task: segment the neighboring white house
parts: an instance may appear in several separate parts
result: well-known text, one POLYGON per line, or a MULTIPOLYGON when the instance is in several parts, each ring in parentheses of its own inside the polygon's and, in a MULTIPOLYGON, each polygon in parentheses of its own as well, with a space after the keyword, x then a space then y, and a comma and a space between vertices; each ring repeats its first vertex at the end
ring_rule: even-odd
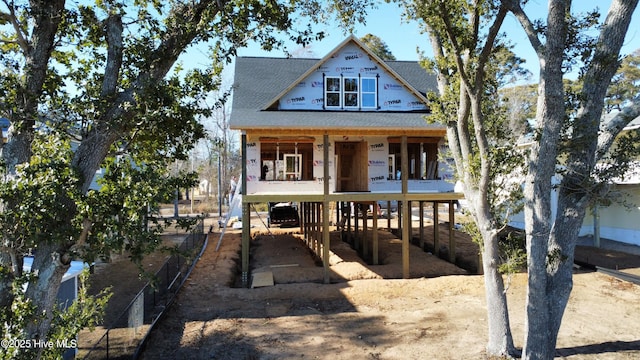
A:
MULTIPOLYGON (((599 205, 594 213, 594 208, 589 208, 578 236, 593 236, 598 231, 601 238, 607 239, 629 244, 640 246, 640 160, 624 178, 615 180, 613 184, 613 193, 616 198, 607 206, 599 205)), ((509 224, 519 229, 524 229, 524 215, 520 213, 513 216, 509 224)), ((640 116, 631 122, 624 128, 622 133, 633 131, 640 131, 640 116)), ((552 217, 555 217, 558 196, 557 191, 553 191, 551 199, 552 207, 552 217)), ((559 184, 559 178, 554 180, 559 184)))

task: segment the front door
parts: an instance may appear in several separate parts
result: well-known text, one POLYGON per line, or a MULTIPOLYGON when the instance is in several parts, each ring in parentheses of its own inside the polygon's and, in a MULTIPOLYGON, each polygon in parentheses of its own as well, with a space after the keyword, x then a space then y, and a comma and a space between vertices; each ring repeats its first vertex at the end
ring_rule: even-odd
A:
POLYGON ((336 142, 337 168, 337 177, 336 190, 341 192, 358 191, 368 191, 368 155, 366 142, 336 142))

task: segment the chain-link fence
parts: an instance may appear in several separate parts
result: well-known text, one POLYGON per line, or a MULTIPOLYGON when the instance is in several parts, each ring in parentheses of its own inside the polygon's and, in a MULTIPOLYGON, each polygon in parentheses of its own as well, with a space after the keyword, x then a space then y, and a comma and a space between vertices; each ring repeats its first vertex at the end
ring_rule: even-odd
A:
POLYGON ((122 313, 95 345, 89 349, 78 349, 77 358, 86 359, 130 359, 136 357, 146 337, 163 312, 171 303, 176 294, 202 252, 206 237, 204 230, 204 224, 201 220, 178 247, 178 250, 169 257, 161 268, 136 296, 122 313))

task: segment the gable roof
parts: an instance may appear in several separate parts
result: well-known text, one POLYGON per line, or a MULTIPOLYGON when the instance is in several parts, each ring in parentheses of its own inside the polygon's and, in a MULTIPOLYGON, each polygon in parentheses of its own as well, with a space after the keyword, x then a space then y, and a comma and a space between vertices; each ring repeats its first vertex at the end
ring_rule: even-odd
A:
POLYGON ((300 83, 306 78, 332 58, 343 48, 349 43, 353 43, 363 51, 376 63, 389 73, 412 93, 426 104, 427 100, 424 95, 426 95, 418 91, 409 83, 400 76, 380 58, 367 47, 358 40, 354 35, 351 35, 347 38, 333 50, 323 58, 311 67, 268 103, 263 110, 266 110, 273 107, 284 95, 300 83))
POLYGON ((411 112, 373 111, 284 110, 276 111, 272 110, 281 98, 345 46, 352 43, 360 48, 387 73, 394 77, 406 90, 421 101, 426 103, 425 93, 436 90, 436 77, 427 73, 416 61, 383 61, 362 44, 355 37, 350 36, 325 57, 321 59, 291 58, 236 57, 232 110, 230 124, 232 129, 253 129, 257 128, 270 129, 284 128, 293 129, 314 129, 321 130, 350 128, 355 129, 394 129, 400 127, 407 129, 441 128, 441 125, 427 124, 424 118, 426 111, 411 112))

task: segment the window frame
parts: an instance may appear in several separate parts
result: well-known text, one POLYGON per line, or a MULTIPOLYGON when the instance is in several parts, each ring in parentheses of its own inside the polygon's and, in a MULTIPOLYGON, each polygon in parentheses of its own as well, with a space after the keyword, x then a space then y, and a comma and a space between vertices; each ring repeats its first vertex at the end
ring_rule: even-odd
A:
POLYGON ((360 100, 359 102, 360 94, 360 82, 358 77, 342 77, 342 103, 344 108, 351 109, 355 109, 360 108, 360 100), (355 105, 350 105, 347 101, 348 97, 351 102, 355 97, 355 105), (355 90, 347 90, 349 85, 350 88, 352 86, 355 85, 355 90))
POLYGON ((342 76, 325 76, 324 97, 324 102, 325 108, 334 109, 338 109, 342 108, 342 76), (329 95, 337 94, 338 98, 338 105, 329 105, 329 95), (330 80, 335 80, 338 79, 338 89, 329 90, 329 86, 330 80))
POLYGON ((361 77, 360 82, 360 107, 366 109, 378 109, 378 77, 361 77), (373 80, 374 84, 374 91, 365 91, 364 80, 373 80), (364 95, 373 95, 374 99, 374 106, 365 106, 364 95))
POLYGON ((343 110, 366 109, 378 109, 378 76, 368 76, 364 77, 360 75, 356 76, 329 76, 325 75, 323 88, 324 96, 324 105, 325 109, 335 110, 339 109, 343 110), (364 91, 364 83, 373 79, 373 91, 364 91), (373 96, 373 105, 364 105, 363 98, 373 96), (355 104, 348 105, 347 96, 355 99, 355 104), (336 81, 338 85, 337 89, 329 89, 329 87, 336 84, 336 81), (346 90, 355 84, 356 90, 346 90), (338 99, 337 105, 332 101, 338 99))

